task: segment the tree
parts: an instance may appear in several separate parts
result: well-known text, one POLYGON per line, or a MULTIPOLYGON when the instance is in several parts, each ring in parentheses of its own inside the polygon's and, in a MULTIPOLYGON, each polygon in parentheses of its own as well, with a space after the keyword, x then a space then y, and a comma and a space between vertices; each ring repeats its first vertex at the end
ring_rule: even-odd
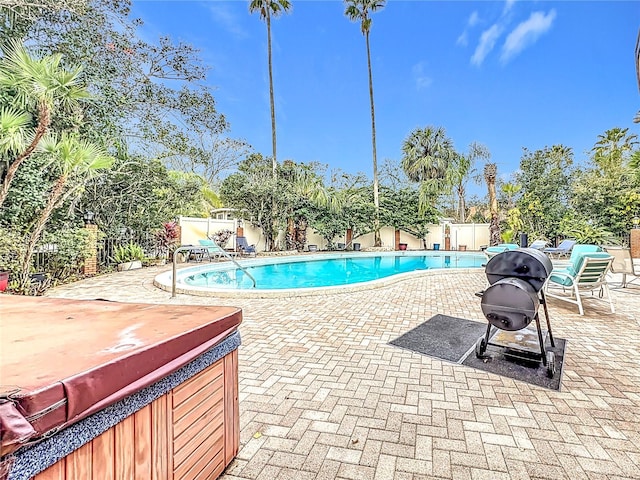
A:
POLYGON ((78 100, 89 98, 88 92, 79 85, 80 67, 62 68, 62 55, 58 54, 38 59, 33 58, 20 43, 12 42, 10 51, 0 62, 0 85, 3 89, 0 99, 10 107, 4 107, 0 113, 1 118, 9 122, 5 128, 0 128, 0 155, 7 160, 7 166, 0 191, 0 207, 4 203, 11 184, 19 167, 30 157, 49 128, 55 111, 69 112, 78 106, 78 100), (27 119, 32 113, 38 116, 33 130, 28 126, 27 119))
POLYGON ((519 169, 515 176, 515 182, 522 186, 522 194, 515 204, 519 208, 524 226, 524 230, 532 236, 549 239, 553 239, 562 234, 560 223, 569 208, 570 180, 573 154, 571 149, 562 145, 556 145, 531 152, 525 148, 521 159, 519 169))
POLYGON ((511 209, 515 207, 515 199, 518 194, 521 190, 521 186, 514 183, 509 182, 501 184, 500 189, 501 193, 503 194, 506 200, 506 208, 511 209))
POLYGON ((237 215, 248 220, 256 227, 261 229, 263 233, 267 250, 274 250, 276 246, 275 241, 277 237, 277 215, 279 214, 278 201, 280 197, 277 193, 277 178, 273 175, 271 159, 260 154, 252 154, 239 164, 238 172, 227 177, 222 183, 220 193, 224 204, 237 210, 237 215))
POLYGON ((434 207, 430 207, 425 211, 420 211, 417 190, 413 188, 407 188, 395 189, 382 186, 381 191, 381 220, 382 224, 394 227, 397 230, 403 230, 423 240, 423 248, 427 248, 426 241, 426 237, 428 233, 428 225, 437 222, 438 216, 437 212, 434 207))
POLYGON ((448 181, 458 197, 457 208, 457 214, 459 223, 464 223, 466 219, 466 207, 465 203, 466 191, 466 184, 475 171, 474 165, 477 158, 488 158, 490 155, 488 150, 484 145, 474 142, 469 146, 469 151, 466 155, 454 154, 449 167, 448 181))
POLYGON ((489 162, 485 164, 483 172, 484 178, 487 185, 491 218, 490 223, 490 246, 498 245, 501 241, 497 199, 496 189, 497 167, 496 163, 489 162))
POLYGON ((607 130, 604 134, 598 136, 598 140, 591 151, 593 154, 593 161, 601 171, 614 170, 619 169, 622 165, 626 155, 630 154, 638 145, 638 136, 635 134, 628 134, 628 128, 616 128, 607 130))
POLYGON ((43 140, 40 148, 44 154, 52 159, 52 166, 58 169, 60 173, 48 196, 47 202, 40 214, 28 238, 26 249, 22 262, 22 285, 26 286, 28 279, 32 257, 45 225, 53 212, 62 202, 65 197, 77 192, 83 186, 87 176, 94 174, 97 170, 109 168, 115 160, 95 146, 74 136, 64 134, 59 140, 52 136, 43 140), (70 182, 72 188, 68 188, 70 182))
MULTIPOLYGON (((572 182, 570 203, 572 207, 576 224, 586 225, 581 231, 591 232, 596 227, 603 229, 605 233, 620 235, 628 231, 633 217, 640 209, 640 178, 634 170, 633 163, 634 156, 639 153, 636 135, 629 134, 627 129, 613 128, 598 136, 598 140, 592 150, 592 156, 586 168, 575 174, 572 182)), ((565 226, 564 233, 572 230, 565 226)))
POLYGON ((268 42, 268 60, 269 78, 270 100, 272 135, 272 170, 275 178, 276 173, 277 159, 276 150, 276 128, 275 109, 273 79, 272 52, 271 37, 271 17, 277 17, 283 13, 289 12, 291 8, 291 2, 288 0, 251 0, 249 8, 251 13, 259 12, 260 18, 266 22, 268 42))
POLYGON ((82 197, 75 204, 73 210, 80 212, 89 210, 95 213, 97 226, 109 236, 117 236, 124 227, 133 231, 144 232, 152 231, 178 216, 208 216, 212 205, 220 201, 208 189, 208 183, 196 174, 168 170, 163 163, 155 159, 149 160, 139 156, 128 156, 124 158, 117 158, 112 168, 89 180, 85 186, 82 197))
POLYGON ((375 211, 375 246, 381 246, 379 218, 380 217, 379 196, 379 187, 377 161, 376 142, 375 113, 371 62, 369 37, 372 21, 369 15, 385 6, 386 0, 344 0, 347 5, 345 12, 346 16, 352 21, 360 21, 361 31, 365 37, 366 43, 370 101, 371 111, 372 137, 373 173, 373 191, 375 211))
POLYGON ((306 233, 312 211, 316 206, 321 208, 329 204, 329 200, 320 175, 318 173, 319 164, 306 164, 298 163, 288 160, 281 165, 278 171, 278 190, 281 194, 281 204, 280 211, 284 213, 286 225, 286 249, 302 251, 306 243, 306 233))
POLYGON ((445 129, 429 126, 423 129, 419 128, 412 131, 404 141, 402 147, 403 156, 401 162, 402 168, 411 181, 420 183, 419 190, 419 206, 421 211, 426 211, 429 207, 434 205, 440 195, 450 190, 450 171, 452 162, 455 157, 455 152, 452 141, 446 135, 445 129))

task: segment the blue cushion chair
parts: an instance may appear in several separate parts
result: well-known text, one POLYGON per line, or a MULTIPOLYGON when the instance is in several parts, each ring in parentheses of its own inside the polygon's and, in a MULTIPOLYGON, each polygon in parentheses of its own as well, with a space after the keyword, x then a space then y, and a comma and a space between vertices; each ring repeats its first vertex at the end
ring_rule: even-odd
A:
POLYGON ((580 251, 572 255, 571 262, 564 268, 554 269, 545 285, 544 291, 546 296, 569 302, 578 305, 580 315, 584 315, 582 299, 585 293, 592 293, 589 298, 600 300, 606 294, 612 314, 615 310, 608 285, 606 281, 606 276, 610 269, 613 259, 608 253, 600 251, 591 252, 587 251, 580 251), (597 295, 592 294, 597 291, 597 295))
POLYGON ((249 245, 245 236, 237 236, 236 242, 238 249, 243 256, 256 256, 257 252, 256 253, 255 245, 249 245))

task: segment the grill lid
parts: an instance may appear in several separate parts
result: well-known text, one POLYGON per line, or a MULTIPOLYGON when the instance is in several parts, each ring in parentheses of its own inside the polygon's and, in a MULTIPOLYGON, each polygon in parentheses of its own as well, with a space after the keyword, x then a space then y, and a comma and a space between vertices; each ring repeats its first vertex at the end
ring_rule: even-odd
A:
POLYGON ((539 307, 537 292, 532 285, 523 279, 510 277, 498 280, 483 292, 481 306, 482 312, 490 323, 501 330, 514 331, 525 328, 534 319, 539 307))
POLYGON ((518 249, 506 251, 492 257, 487 263, 485 271, 488 280, 491 285, 502 279, 509 277, 519 278, 525 281, 534 288, 536 292, 540 291, 553 268, 551 260, 542 252, 538 250, 529 248, 518 248, 518 249))

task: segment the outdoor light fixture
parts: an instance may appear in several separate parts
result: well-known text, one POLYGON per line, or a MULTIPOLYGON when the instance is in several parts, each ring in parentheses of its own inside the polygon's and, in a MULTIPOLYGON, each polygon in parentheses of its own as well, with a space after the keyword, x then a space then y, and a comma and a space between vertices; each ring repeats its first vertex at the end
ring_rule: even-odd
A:
POLYGON ((95 213, 90 211, 86 211, 83 216, 83 218, 85 225, 90 225, 94 223, 95 213))
POLYGON ((634 229, 639 229, 640 227, 640 217, 636 215, 632 219, 632 223, 634 227, 634 229))

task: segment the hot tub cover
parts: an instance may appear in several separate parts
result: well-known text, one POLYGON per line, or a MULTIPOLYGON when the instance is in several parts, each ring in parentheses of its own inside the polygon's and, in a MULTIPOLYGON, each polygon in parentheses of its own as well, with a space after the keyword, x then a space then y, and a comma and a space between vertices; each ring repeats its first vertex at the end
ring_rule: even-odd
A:
POLYGON ((241 309, 234 307, 132 304, 93 300, 76 300, 0 295, 0 457, 12 452, 28 442, 86 417, 165 377, 216 345, 236 330, 242 319, 241 309))

